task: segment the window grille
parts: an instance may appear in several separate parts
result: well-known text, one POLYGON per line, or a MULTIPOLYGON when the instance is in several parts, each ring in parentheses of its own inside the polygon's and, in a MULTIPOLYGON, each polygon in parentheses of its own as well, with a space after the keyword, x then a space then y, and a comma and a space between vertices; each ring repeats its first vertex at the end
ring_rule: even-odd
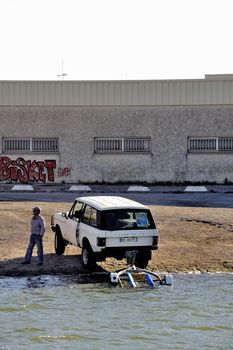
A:
POLYGON ((233 137, 222 137, 224 138, 219 138, 219 150, 222 151, 233 151, 233 137))
POLYGON ((194 138, 190 137, 188 140, 188 151, 191 152, 222 152, 233 151, 233 137, 203 137, 199 138, 195 137, 194 138))
POLYGON ((94 149, 96 153, 146 153, 151 152, 151 138, 134 138, 130 137, 132 138, 95 138, 94 141, 94 149))
POLYGON ((149 152, 151 151, 150 147, 151 141, 150 139, 143 139, 139 138, 139 139, 130 138, 126 138, 125 140, 124 138, 124 151, 127 152, 149 152))
POLYGON ((3 152, 54 152, 58 152, 59 148, 59 142, 58 138, 18 138, 20 139, 12 138, 3 138, 3 152))
POLYGON ((96 138, 95 141, 95 151, 98 152, 108 152, 106 151, 115 152, 122 151, 123 148, 122 139, 114 138, 96 138))
POLYGON ((3 150, 6 151, 30 151, 30 140, 28 139, 3 139, 3 150))
POLYGON ((32 139, 32 151, 35 152, 57 152, 58 150, 58 139, 55 138, 51 139, 40 138, 42 139, 37 138, 39 139, 32 139))

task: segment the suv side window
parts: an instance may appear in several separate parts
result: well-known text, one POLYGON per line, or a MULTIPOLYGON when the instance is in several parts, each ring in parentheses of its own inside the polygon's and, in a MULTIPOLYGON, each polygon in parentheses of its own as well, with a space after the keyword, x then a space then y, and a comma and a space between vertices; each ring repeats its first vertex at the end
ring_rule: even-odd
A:
POLYGON ((68 215, 70 218, 76 221, 81 218, 83 210, 84 204, 80 202, 75 202, 71 208, 71 209, 68 215))
POLYGON ((91 208, 90 206, 86 205, 83 216, 82 221, 83 223, 88 224, 89 224, 90 220, 91 208))
POLYGON ((90 225, 94 227, 97 227, 97 210, 93 208, 91 208, 90 221, 90 225))
POLYGON ((89 207, 91 206, 86 205, 83 216, 82 221, 84 223, 93 226, 93 227, 97 227, 97 211, 96 209, 89 207))

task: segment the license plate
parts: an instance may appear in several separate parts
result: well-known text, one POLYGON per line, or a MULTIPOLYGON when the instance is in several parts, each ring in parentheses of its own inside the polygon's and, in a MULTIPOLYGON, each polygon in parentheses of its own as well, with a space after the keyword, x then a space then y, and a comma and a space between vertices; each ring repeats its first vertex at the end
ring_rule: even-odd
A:
POLYGON ((123 242, 137 242, 138 238, 136 237, 122 237, 118 239, 120 240, 118 241, 123 242))

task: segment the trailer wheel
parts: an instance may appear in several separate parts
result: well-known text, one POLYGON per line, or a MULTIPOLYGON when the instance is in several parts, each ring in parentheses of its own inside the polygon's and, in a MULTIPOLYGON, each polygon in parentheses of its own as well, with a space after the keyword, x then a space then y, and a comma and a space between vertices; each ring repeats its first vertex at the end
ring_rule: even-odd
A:
POLYGON ((55 251, 57 255, 61 255, 63 254, 65 250, 66 242, 63 238, 60 230, 57 226, 56 228, 54 240, 54 245, 55 251))

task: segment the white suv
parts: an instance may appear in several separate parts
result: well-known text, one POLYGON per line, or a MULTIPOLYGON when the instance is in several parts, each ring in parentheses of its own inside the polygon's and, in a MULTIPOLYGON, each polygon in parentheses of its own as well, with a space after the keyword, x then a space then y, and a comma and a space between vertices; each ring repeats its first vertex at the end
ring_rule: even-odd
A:
POLYGON ((151 250, 158 249, 158 232, 149 208, 139 203, 126 198, 114 196, 90 196, 77 198, 74 202, 69 212, 57 213, 51 217, 51 225, 52 229, 55 233, 55 252, 60 255, 64 253, 67 244, 72 244, 78 246, 82 249, 82 263, 87 269, 92 269, 97 261, 104 261, 106 257, 113 257, 117 259, 127 258, 128 263, 132 263, 141 268, 145 268, 151 258, 151 250))

